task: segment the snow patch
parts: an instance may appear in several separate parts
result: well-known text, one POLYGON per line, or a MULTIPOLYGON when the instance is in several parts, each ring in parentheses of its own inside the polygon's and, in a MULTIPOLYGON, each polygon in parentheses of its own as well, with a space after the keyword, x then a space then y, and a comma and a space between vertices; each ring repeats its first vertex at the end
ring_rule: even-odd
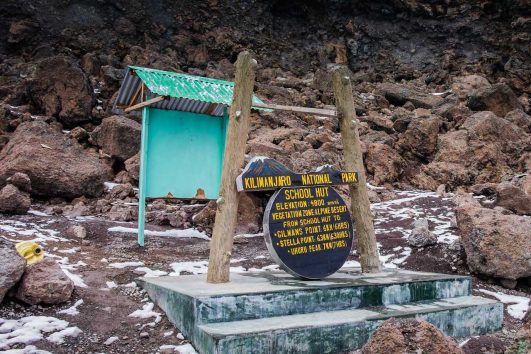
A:
POLYGON ((168 273, 164 271, 158 270, 153 270, 147 267, 139 267, 134 270, 137 272, 139 272, 146 273, 142 276, 145 277, 157 277, 167 275, 168 273))
POLYGON ((37 216, 50 216, 50 215, 40 211, 31 209, 26 213, 37 216))
POLYGON ((110 345, 115 342, 119 340, 119 337, 115 336, 113 336, 109 338, 102 344, 106 345, 110 345))
POLYGON ((198 354, 191 344, 187 343, 188 344, 178 345, 163 345, 158 349, 160 350, 169 351, 167 350, 172 350, 172 348, 175 353, 186 354, 198 354))
POLYGON ((120 262, 110 263, 107 267, 121 269, 128 267, 134 267, 143 266, 144 264, 144 262, 138 261, 130 261, 128 262, 120 262))
POLYGON ((79 336, 82 332, 78 327, 69 327, 57 332, 56 332, 47 337, 46 339, 51 342, 57 344, 63 344, 65 339, 65 337, 75 337, 79 336))
POLYGON ((85 302, 81 299, 80 299, 72 306, 66 309, 58 311, 57 313, 60 314, 65 314, 73 316, 80 314, 77 308, 79 306, 85 302))
POLYGON ((145 304, 141 310, 137 310, 132 313, 128 315, 128 317, 132 317, 144 319, 155 317, 155 323, 156 323, 160 322, 161 318, 161 313, 160 313, 153 311, 154 305, 154 303, 150 302, 146 304, 145 304))
MULTIPOLYGON (((45 334, 52 333, 46 339, 54 343, 61 343, 65 336, 77 336, 82 332, 76 327, 69 327, 69 322, 52 317, 46 316, 28 316, 17 320, 11 320, 0 318, 0 350, 9 349, 11 346, 24 344, 27 345, 44 339, 45 334)), ((23 350, 32 350, 27 347, 23 350)), ((23 351, 19 353, 25 353, 23 351)))
MULTIPOLYGON (((145 230, 144 233, 147 236, 177 237, 178 238, 197 238, 207 240, 211 239, 204 233, 192 228, 188 229, 178 230, 155 231, 153 230, 145 230)), ((110 232, 133 233, 138 233, 138 229, 134 228, 122 227, 118 226, 116 227, 112 227, 107 230, 110 232)))
POLYGON ((500 292, 494 292, 483 289, 479 289, 479 291, 497 298, 498 300, 507 305, 508 314, 514 318, 521 320, 524 318, 528 310, 531 299, 526 297, 505 294, 500 292))

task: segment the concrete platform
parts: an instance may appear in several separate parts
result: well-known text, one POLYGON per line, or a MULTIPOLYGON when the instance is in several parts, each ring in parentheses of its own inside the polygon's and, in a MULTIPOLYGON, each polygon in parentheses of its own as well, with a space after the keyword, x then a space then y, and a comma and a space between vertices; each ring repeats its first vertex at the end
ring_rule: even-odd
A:
POLYGON ((503 306, 498 302, 470 296, 471 281, 469 277, 395 270, 388 270, 375 274, 361 274, 358 268, 345 268, 324 280, 316 281, 298 280, 284 272, 250 272, 231 275, 231 282, 223 284, 208 284, 205 275, 151 278, 140 278, 140 285, 146 289, 151 299, 165 311, 169 318, 193 343, 201 353, 313 353, 339 353, 361 347, 381 322, 390 317, 416 317, 426 319, 450 335, 461 336, 478 334, 500 329, 503 317, 503 306))

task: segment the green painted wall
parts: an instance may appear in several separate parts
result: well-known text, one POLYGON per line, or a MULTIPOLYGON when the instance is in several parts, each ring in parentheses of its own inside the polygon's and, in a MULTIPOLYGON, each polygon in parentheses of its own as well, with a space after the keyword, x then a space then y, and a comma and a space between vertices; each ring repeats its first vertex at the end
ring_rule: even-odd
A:
POLYGON ((207 199, 217 199, 219 195, 219 190, 228 117, 217 117, 208 115, 177 111, 154 109, 149 109, 149 132, 146 143, 145 178, 146 197, 165 197, 169 193, 178 198, 194 198, 198 188, 204 189, 207 199))

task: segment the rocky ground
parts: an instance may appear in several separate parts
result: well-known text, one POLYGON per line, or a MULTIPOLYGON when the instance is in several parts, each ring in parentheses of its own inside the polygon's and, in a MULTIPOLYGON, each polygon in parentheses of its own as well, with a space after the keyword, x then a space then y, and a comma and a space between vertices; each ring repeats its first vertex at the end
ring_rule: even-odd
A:
MULTIPOLYGON (((176 230, 170 227, 150 226, 145 249, 136 245, 136 224, 132 222, 113 222, 102 216, 81 216, 73 217, 45 215, 43 206, 35 204, 29 215, 17 216, 1 216, 0 235, 12 241, 35 240, 43 246, 47 258, 56 259, 75 284, 74 296, 66 303, 52 306, 30 306, 9 297, 0 309, 0 337, 5 340, 3 350, 10 350, 34 347, 54 353, 88 353, 93 352, 124 353, 133 351, 137 353, 174 352, 174 346, 182 353, 193 352, 185 338, 167 320, 161 310, 153 306, 144 292, 136 286, 135 279, 142 275, 150 276, 195 274, 206 273, 208 254, 208 236, 194 229, 176 230), (40 318, 29 316, 46 316, 47 321, 66 321, 64 328, 79 328, 73 335, 62 335, 58 343, 51 335, 65 329, 57 324, 54 330, 38 324, 23 327, 23 323, 36 323, 40 318), (74 234, 73 226, 81 226, 87 233, 74 234)), ((386 189, 372 188, 373 192, 386 201, 373 203, 373 210, 376 216, 377 237, 382 261, 386 267, 397 267, 413 270, 468 274, 463 251, 456 243, 458 231, 455 224, 455 208, 452 195, 440 196, 432 192, 413 191, 389 193, 386 189), (407 242, 413 227, 413 216, 427 219, 437 240, 435 244, 423 247, 412 247, 407 242)), ((474 276, 474 294, 498 298, 507 303, 503 332, 485 336, 458 339, 465 353, 502 353, 520 340, 525 329, 524 316, 531 297, 529 284, 521 283, 513 290, 504 289, 488 278, 474 276)), ((242 234, 236 237, 232 272, 278 269, 268 254, 262 235, 258 234, 242 234)), ((346 266, 359 266, 355 251, 346 266)))
MULTIPOLYGON (((72 280, 57 278, 62 294, 74 297, 65 305, 24 305, 40 292, 27 284, 16 301, 8 293, 0 308, 0 351, 31 352, 17 349, 32 345, 51 352, 120 352, 133 348, 135 352, 174 351, 160 346, 187 344, 159 313, 132 282, 141 274, 204 272, 216 206, 214 202, 151 203, 148 208, 149 239, 145 249, 135 246, 135 224, 137 217, 138 154, 141 128, 138 116, 111 111, 126 65, 137 65, 228 80, 233 79, 235 58, 242 49, 251 50, 259 63, 254 92, 266 102, 324 108, 334 105, 329 73, 342 64, 350 68, 363 152, 370 189, 382 262, 387 266, 426 271, 473 274, 478 295, 497 297, 508 304, 504 332, 461 342, 466 353, 521 353, 527 326, 524 317, 530 293, 531 260, 531 124, 529 96, 531 92, 531 7, 528 1, 449 0, 365 1, 286 1, 282 0, 224 1, 86 1, 80 0, 4 1, 0 4, 0 239, 38 241, 72 280)), ((327 163, 342 168, 342 148, 337 119, 283 112, 253 112, 246 159, 262 155, 277 159, 295 172, 307 172, 327 163)), ((249 194, 241 199, 237 231, 237 237, 234 271, 274 268, 260 236, 262 213, 268 194, 249 194)), ((16 275, 25 271, 14 261, 3 268, 16 275)), ((3 255, 13 257, 13 251, 0 247, 3 255)), ((40 270, 33 269, 31 276, 39 280, 40 270)), ((11 288, 18 279, 1 285, 11 288)), ((345 188, 338 191, 348 199, 345 188)), ((356 264, 356 253, 349 264, 356 264)))

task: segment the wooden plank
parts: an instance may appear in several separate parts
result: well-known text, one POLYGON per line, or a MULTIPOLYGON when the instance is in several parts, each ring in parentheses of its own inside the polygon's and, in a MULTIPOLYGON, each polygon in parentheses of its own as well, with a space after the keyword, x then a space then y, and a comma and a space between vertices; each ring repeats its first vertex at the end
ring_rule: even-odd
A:
POLYGON ((245 51, 239 54, 236 64, 235 85, 233 99, 230 109, 220 189, 220 196, 217 202, 217 208, 212 237, 210 244, 210 252, 207 281, 211 283, 223 283, 230 281, 230 261, 232 253, 233 240, 236 223, 239 200, 239 195, 236 188, 236 179, 244 162, 246 143, 248 136, 253 90, 257 63, 249 52, 245 51))
POLYGON ((134 94, 131 99, 128 105, 128 106, 132 106, 136 101, 139 95, 142 91, 143 84, 141 81, 140 83, 134 94))
POLYGON ((358 171, 359 183, 348 186, 351 197, 351 209, 356 229, 358 250, 362 271, 366 273, 380 272, 380 265, 372 215, 367 189, 365 172, 354 104, 351 84, 347 69, 343 67, 335 71, 333 79, 333 84, 341 134, 343 143, 344 159, 344 169, 351 171, 358 171))
POLYGON ((213 103, 211 103, 207 109, 205 113, 205 114, 212 115, 212 114, 215 110, 218 105, 219 104, 213 103))
POLYGON ((284 111, 288 111, 298 113, 310 114, 319 116, 328 117, 336 117, 337 115, 336 111, 332 110, 313 108, 304 107, 296 106, 291 106, 272 104, 266 104, 256 103, 251 107, 256 108, 261 108, 277 110, 284 111))
POLYGON ((165 99, 167 97, 165 96, 158 96, 154 98, 153 98, 135 105, 129 107, 125 109, 124 110, 125 113, 131 112, 131 111, 135 110, 152 105, 153 104, 161 101, 165 99))

